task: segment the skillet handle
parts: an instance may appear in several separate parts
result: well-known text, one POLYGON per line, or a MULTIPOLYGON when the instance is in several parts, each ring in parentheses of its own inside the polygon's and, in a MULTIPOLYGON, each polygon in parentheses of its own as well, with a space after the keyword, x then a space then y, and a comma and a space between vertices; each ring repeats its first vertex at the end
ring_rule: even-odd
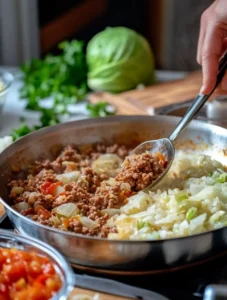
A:
POLYGON ((203 300, 226 300, 227 298, 227 285, 215 284, 207 286, 204 292, 204 295, 203 300))

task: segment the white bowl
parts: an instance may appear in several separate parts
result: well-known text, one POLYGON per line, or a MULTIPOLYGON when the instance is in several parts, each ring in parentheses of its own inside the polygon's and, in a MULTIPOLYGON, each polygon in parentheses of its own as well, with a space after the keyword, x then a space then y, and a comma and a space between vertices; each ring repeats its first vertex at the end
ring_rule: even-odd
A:
MULTIPOLYGON (((14 79, 13 75, 10 73, 6 71, 0 70, 0 120, 1 120, 1 116, 3 111, 3 109, 6 99, 8 92, 11 86, 14 79), (1 85, 3 85, 3 89, 2 90, 1 85)), ((0 121, 0 126, 1 124, 1 122, 0 121)))

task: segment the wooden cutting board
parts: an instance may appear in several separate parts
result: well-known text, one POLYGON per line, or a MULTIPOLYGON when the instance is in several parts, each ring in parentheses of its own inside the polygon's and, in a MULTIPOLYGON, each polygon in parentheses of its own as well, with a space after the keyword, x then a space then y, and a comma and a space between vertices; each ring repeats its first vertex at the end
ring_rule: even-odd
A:
POLYGON ((202 75, 201 71, 196 71, 191 73, 184 78, 179 80, 156 84, 152 86, 147 87, 142 90, 133 90, 118 94, 114 95, 106 92, 97 92, 90 95, 89 99, 91 103, 96 103, 100 101, 107 102, 115 106, 117 110, 117 114, 124 115, 143 115, 152 114, 153 109, 162 107, 170 104, 174 104, 186 101, 194 98, 198 94, 201 87, 202 81, 202 75))

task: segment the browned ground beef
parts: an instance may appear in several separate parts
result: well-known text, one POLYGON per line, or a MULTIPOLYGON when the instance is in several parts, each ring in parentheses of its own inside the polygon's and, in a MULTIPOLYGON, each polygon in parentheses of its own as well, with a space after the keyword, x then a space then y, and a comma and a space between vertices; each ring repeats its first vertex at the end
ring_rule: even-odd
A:
POLYGON ((150 184, 152 180, 156 179, 165 168, 165 161, 162 155, 153 156, 149 153, 128 157, 129 151, 125 146, 116 145, 106 146, 102 144, 91 145, 80 149, 72 145, 66 146, 57 158, 53 161, 47 160, 35 162, 30 168, 26 179, 13 180, 9 182, 10 196, 13 201, 13 205, 17 204, 15 208, 23 214, 42 224, 54 227, 63 230, 93 236, 107 237, 109 232, 116 232, 116 228, 109 228, 106 223, 110 217, 108 210, 118 209, 126 203, 128 197, 143 189, 150 184), (92 167, 94 162, 104 154, 113 154, 117 155, 117 159, 125 163, 120 167, 115 178, 111 178, 104 172, 99 172, 92 167), (60 215, 55 210, 63 204, 75 204, 77 209, 76 213, 68 217, 64 215, 60 215), (79 170, 79 178, 63 184, 58 178, 58 174, 68 174, 79 170), (18 208, 18 203, 23 203, 22 207, 18 208), (60 192, 56 192, 57 187, 61 188, 60 192))
POLYGON ((140 155, 132 155, 127 157, 124 163, 122 171, 116 176, 116 180, 129 183, 133 190, 138 191, 145 189, 148 185, 159 177, 163 172, 166 166, 165 160, 162 165, 160 162, 160 156, 154 156, 152 157, 150 153, 144 153, 140 155))

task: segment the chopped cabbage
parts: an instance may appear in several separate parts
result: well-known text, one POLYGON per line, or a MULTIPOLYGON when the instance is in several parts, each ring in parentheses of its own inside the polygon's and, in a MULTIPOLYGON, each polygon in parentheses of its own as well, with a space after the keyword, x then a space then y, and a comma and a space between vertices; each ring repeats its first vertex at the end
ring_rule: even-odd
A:
POLYGON ((117 227, 117 233, 110 233, 108 238, 113 239, 150 240, 163 239, 186 236, 216 229, 227 225, 227 173, 224 166, 207 156, 200 156, 178 153, 177 158, 167 175, 158 185, 147 193, 141 192, 128 198, 128 203, 120 208, 121 214, 112 216, 108 222, 108 225, 117 227))
POLYGON ((197 207, 191 207, 188 211, 186 215, 186 220, 188 221, 192 219, 196 216, 197 212, 197 207))
POLYGON ((124 213, 130 214, 140 212, 146 209, 148 206, 150 202, 149 195, 143 192, 139 192, 139 193, 135 195, 128 198, 128 203, 124 206, 121 208, 121 212, 124 213))

